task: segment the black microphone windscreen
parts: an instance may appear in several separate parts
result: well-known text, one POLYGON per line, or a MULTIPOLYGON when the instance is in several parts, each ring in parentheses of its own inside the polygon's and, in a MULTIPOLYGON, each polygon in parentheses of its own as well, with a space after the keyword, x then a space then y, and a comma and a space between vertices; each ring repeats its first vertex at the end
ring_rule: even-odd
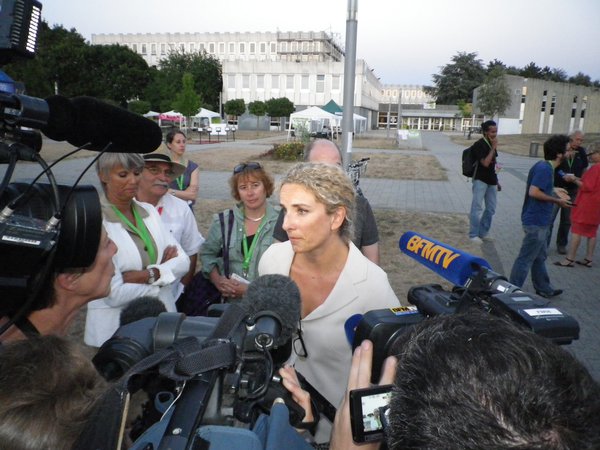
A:
POLYGON ((136 299, 131 302, 121 311, 120 318, 120 326, 123 326, 145 318, 157 317, 161 313, 166 312, 166 308, 162 301, 155 297, 150 297, 144 296, 136 299))
POLYGON ((120 153, 151 153, 159 147, 162 141, 162 133, 159 126, 151 120, 140 115, 90 97, 76 97, 71 100, 77 116, 77 126, 73 133, 67 141, 72 144, 78 146, 91 142, 87 149, 96 150, 102 150, 110 143, 107 151, 120 153))
POLYGON ((270 311, 277 314, 282 320, 281 327, 282 325, 281 336, 276 340, 276 345, 280 345, 284 344, 291 339, 295 331, 300 318, 301 306, 300 293, 297 285, 292 279, 286 276, 274 274, 270 274, 261 276, 254 280, 248 287, 245 297, 239 304, 243 308, 251 315, 264 311, 270 311))
POLYGON ((78 147, 88 144, 85 148, 89 150, 102 151, 110 144, 106 151, 110 152, 133 153, 151 153, 159 147, 162 141, 162 133, 160 127, 153 121, 140 115, 90 97, 83 96, 70 99, 59 96, 54 96, 46 99, 49 106, 49 115, 48 124, 41 130, 45 135, 53 140, 62 141, 66 140, 71 144, 78 147))
POLYGON ((76 124, 75 111, 70 100, 63 96, 57 95, 46 98, 49 109, 49 114, 47 124, 40 130, 48 137, 56 141, 63 141, 67 140, 75 128, 76 124))

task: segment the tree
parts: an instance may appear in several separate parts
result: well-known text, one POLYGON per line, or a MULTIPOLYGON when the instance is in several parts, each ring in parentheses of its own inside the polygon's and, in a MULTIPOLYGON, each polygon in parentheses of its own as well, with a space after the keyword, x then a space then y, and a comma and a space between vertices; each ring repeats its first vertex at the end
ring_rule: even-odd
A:
POLYGON ((201 97, 204 102, 203 106, 213 110, 218 110, 222 88, 222 69, 221 64, 217 58, 204 52, 187 53, 182 51, 176 51, 170 53, 167 57, 161 60, 159 69, 153 72, 154 77, 147 89, 145 98, 151 101, 152 108, 164 111, 166 105, 171 105, 176 95, 182 88, 182 75, 187 72, 192 74, 194 81, 194 89, 201 97))
POLYGON ((477 106, 485 116, 492 118, 498 114, 502 114, 511 104, 511 99, 509 87, 504 77, 505 71, 499 66, 495 66, 486 77, 478 92, 477 106))
POLYGON ((461 100, 457 104, 463 118, 469 118, 473 115, 472 108, 472 103, 467 103, 461 100))
POLYGON ((227 115, 234 116, 237 121, 237 117, 245 113, 246 107, 244 99, 232 99, 227 101, 224 105, 224 111, 227 115))
MULTIPOLYGON (((286 97, 279 98, 273 98, 265 102, 266 108, 266 113, 271 117, 276 117, 281 119, 283 117, 287 117, 294 112, 295 108, 293 103, 286 97)), ((281 128, 281 121, 280 126, 281 128)))
POLYGON ((460 52, 451 58, 452 63, 443 66, 439 74, 434 74, 433 77, 435 88, 426 91, 435 96, 437 104, 445 104, 452 105, 457 104, 461 100, 465 102, 471 102, 473 90, 482 83, 486 72, 480 59, 477 59, 477 53, 472 53, 460 52))
POLYGON ((266 106, 265 102, 261 101, 253 101, 248 104, 248 108, 249 112, 257 117, 257 123, 256 128, 258 134, 259 123, 259 120, 261 116, 265 115, 266 111, 266 106))
POLYGON ((534 62, 531 62, 522 68, 519 74, 521 76, 527 78, 535 78, 539 79, 543 78, 543 69, 535 64, 534 62))
POLYGON ((135 101, 130 101, 128 104, 128 110, 141 115, 148 113, 150 110, 150 104, 148 101, 138 100, 133 100, 135 101))
POLYGON ((579 72, 574 76, 569 77, 568 82, 573 84, 587 86, 592 86, 592 81, 590 77, 591 76, 586 75, 581 72, 579 72))
POLYGON ((194 91, 194 79, 191 73, 184 73, 182 79, 182 89, 176 96, 176 98, 172 105, 174 109, 182 114, 187 119, 187 123, 191 124, 191 117, 197 113, 201 106, 201 97, 194 91))

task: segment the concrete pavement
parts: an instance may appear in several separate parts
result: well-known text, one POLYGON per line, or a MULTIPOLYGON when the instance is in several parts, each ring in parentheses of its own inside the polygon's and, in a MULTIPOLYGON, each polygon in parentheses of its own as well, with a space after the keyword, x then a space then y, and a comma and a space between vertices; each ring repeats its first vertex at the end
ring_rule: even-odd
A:
MULTIPOLYGON (((447 171, 448 181, 396 180, 368 178, 368 170, 361 182, 361 187, 374 208, 386 208, 418 211, 468 214, 471 200, 471 185, 461 173, 460 162, 463 147, 453 144, 446 134, 437 132, 422 132, 423 145, 429 154, 433 155, 447 171)), ((565 293, 552 301, 554 305, 578 320, 581 328, 580 339, 565 348, 575 354, 590 370, 595 379, 600 380, 600 255, 595 267, 558 268, 551 263, 560 258, 553 245, 549 250, 548 271, 555 287, 564 289, 565 293)), ((537 159, 501 153, 498 161, 504 166, 499 178, 503 188, 498 195, 498 206, 490 233, 496 242, 483 244, 481 255, 488 260, 497 273, 508 275, 520 247, 523 236, 520 220, 520 214, 528 170, 537 159)), ((229 199, 228 172, 201 172, 200 197, 214 199, 229 199)), ((188 152, 200 152, 209 149, 231 147, 255 148, 258 153, 268 149, 272 138, 251 141, 225 142, 207 145, 188 145, 188 152)), ((58 181, 65 184, 73 183, 90 160, 88 157, 64 162, 58 166, 54 172, 58 181)), ((27 179, 40 170, 21 162, 13 178, 27 179)), ((84 183, 99 185, 92 168, 83 179, 84 183)), ((423 155, 423 151, 408 151, 402 150, 402 154, 423 155)), ((529 279, 523 289, 533 292, 529 279)), ((579 257, 583 259, 583 251, 581 247, 579 257)), ((399 237, 406 230, 398 230, 399 237)), ((0 166, 1 177, 5 166, 0 166)))

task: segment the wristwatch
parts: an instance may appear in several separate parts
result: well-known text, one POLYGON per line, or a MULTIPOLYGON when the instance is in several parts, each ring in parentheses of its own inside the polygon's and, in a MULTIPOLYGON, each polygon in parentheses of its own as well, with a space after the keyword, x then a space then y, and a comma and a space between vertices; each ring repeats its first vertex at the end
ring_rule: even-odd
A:
POLYGON ((148 268, 149 277, 148 278, 147 284, 152 284, 156 281, 156 277, 154 268, 148 268))

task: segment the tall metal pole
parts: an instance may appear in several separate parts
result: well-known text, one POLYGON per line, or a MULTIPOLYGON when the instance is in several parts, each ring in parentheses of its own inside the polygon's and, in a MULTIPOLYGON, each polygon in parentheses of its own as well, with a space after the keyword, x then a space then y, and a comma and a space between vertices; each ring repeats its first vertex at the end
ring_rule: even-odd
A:
POLYGON ((342 124, 342 144, 343 164, 346 168, 351 160, 352 148, 352 140, 354 128, 354 101, 355 79, 356 55, 357 27, 357 6, 358 0, 348 0, 348 12, 346 24, 346 37, 345 50, 344 73, 343 111, 342 124))

